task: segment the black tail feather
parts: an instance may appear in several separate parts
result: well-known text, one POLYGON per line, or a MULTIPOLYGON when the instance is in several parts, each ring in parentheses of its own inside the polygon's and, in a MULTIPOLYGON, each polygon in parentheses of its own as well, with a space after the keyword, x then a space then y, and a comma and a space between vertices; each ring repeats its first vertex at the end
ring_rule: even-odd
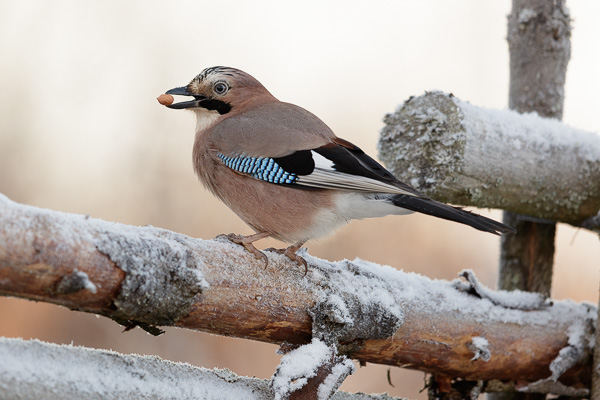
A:
POLYGON ((431 215, 440 218, 465 224, 482 231, 499 235, 503 233, 514 233, 517 231, 511 227, 501 223, 474 213, 465 210, 459 207, 452 206, 430 199, 406 195, 397 195, 390 198, 393 204, 399 207, 413 211, 431 215))

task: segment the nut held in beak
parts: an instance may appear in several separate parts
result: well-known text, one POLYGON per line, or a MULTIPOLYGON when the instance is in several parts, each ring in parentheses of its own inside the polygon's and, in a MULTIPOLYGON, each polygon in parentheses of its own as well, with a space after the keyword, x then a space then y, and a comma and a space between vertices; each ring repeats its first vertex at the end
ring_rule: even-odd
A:
POLYGON ((156 98, 161 105, 163 105, 167 106, 172 104, 174 100, 174 98, 172 95, 166 94, 162 94, 156 98))

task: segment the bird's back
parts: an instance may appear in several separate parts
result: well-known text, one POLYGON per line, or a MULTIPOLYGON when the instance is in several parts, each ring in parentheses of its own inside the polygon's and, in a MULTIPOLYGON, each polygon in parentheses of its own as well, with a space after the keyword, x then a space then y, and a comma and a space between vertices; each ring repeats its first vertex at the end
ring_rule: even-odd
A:
POLYGON ((282 157, 300 150, 314 149, 333 141, 335 135, 329 127, 318 117, 301 107, 288 103, 276 101, 262 104, 237 113, 233 110, 232 114, 211 128, 205 133, 208 146, 228 156, 235 156, 242 155, 254 157, 282 157))

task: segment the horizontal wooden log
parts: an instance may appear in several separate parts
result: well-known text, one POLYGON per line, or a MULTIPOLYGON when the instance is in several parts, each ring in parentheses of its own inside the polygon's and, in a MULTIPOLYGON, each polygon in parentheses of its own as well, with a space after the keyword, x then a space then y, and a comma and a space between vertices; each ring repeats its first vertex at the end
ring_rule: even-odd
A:
MULTIPOLYGON (((238 376, 227 369, 208 369, 195 367, 185 363, 175 363, 151 356, 127 355, 109 351, 15 339, 0 338, 0 399, 29 399, 62 400, 66 399, 109 400, 134 399, 138 400, 163 399, 193 400, 202 399, 230 399, 273 400, 273 393, 268 380, 238 376)), ((400 400, 386 395, 374 396, 337 392, 331 400, 400 400)))
POLYGON ((449 203, 487 208, 498 208, 537 218, 568 223, 577 226, 583 226, 585 221, 597 215, 600 209, 600 135, 575 129, 554 120, 544 119, 534 114, 521 114, 507 110, 501 111, 477 107, 442 92, 432 92, 407 100, 397 111, 386 116, 379 143, 379 157, 399 179, 407 182, 431 197, 449 203))
POLYGON ((361 361, 401 366, 469 380, 518 380, 520 385, 550 377, 578 387, 588 387, 590 373, 588 357, 596 312, 592 305, 559 301, 528 310, 521 297, 498 300, 509 295, 453 282, 438 281, 362 261, 328 262, 303 254, 309 265, 308 273, 279 254, 268 252, 268 266, 238 246, 221 239, 206 241, 152 227, 135 227, 22 205, 0 196, 0 294, 54 303, 78 310, 100 314, 130 326, 139 325, 150 330, 154 326, 175 326, 274 343, 307 344, 314 335, 339 344, 339 353, 361 361))

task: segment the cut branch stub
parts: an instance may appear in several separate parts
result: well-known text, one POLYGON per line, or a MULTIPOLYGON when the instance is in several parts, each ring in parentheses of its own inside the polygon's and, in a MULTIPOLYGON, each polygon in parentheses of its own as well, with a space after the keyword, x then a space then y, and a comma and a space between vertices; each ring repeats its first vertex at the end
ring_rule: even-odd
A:
POLYGON ((586 219, 597 215, 600 205, 600 135, 571 128, 555 120, 545 119, 533 114, 519 114, 515 112, 486 109, 461 101, 454 96, 438 92, 431 92, 408 100, 395 112, 386 116, 379 143, 379 157, 400 180, 407 182, 431 197, 449 203, 487 208, 499 208, 541 219, 565 222, 579 227, 586 219))

